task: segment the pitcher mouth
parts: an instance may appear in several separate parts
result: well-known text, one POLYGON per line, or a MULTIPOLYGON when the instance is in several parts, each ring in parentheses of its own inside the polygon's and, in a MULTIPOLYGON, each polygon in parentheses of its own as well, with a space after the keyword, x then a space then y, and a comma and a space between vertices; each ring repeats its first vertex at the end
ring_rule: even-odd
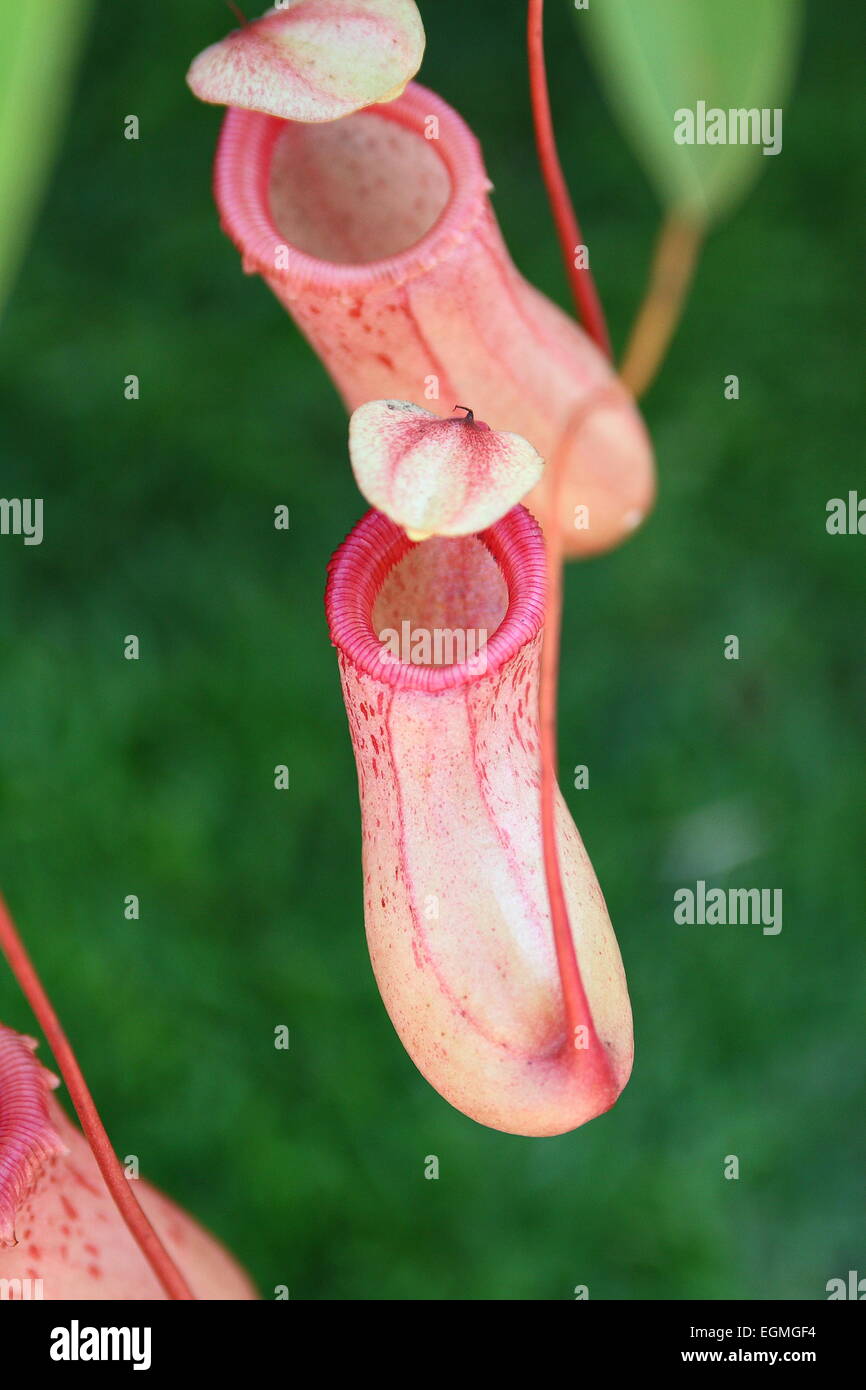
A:
MULTIPOLYGON (((316 127, 298 127, 275 116, 233 107, 225 116, 218 143, 214 168, 214 195, 220 212, 222 227, 241 251, 245 270, 261 274, 293 295, 308 290, 321 293, 331 291, 351 295, 403 282, 431 268, 448 253, 452 246, 465 238, 483 212, 490 187, 477 140, 458 114, 437 96, 419 84, 411 83, 401 97, 390 103, 370 107, 337 123, 344 130, 371 117, 392 124, 423 142, 424 159, 438 158, 447 177, 443 203, 434 220, 417 238, 396 253, 353 260, 335 260, 300 248, 283 234, 274 213, 272 179, 275 158, 281 139, 291 127, 302 132, 316 127)), ((412 190, 406 187, 407 203, 412 190)))
MULTIPOLYGON (((544 543, 538 522, 519 504, 497 523, 475 536, 440 543, 452 547, 475 545, 479 557, 491 556, 496 567, 490 566, 504 590, 505 612, 486 644, 484 671, 471 661, 445 665, 415 665, 394 660, 385 649, 374 622, 374 607, 389 577, 408 555, 437 542, 411 542, 402 528, 374 509, 361 519, 332 557, 328 570, 325 604, 332 644, 360 670, 393 689, 422 691, 434 694, 471 685, 495 673, 542 630, 545 615, 546 569, 544 543)), ((490 591, 490 578, 478 564, 469 579, 485 604, 497 601, 490 591)))

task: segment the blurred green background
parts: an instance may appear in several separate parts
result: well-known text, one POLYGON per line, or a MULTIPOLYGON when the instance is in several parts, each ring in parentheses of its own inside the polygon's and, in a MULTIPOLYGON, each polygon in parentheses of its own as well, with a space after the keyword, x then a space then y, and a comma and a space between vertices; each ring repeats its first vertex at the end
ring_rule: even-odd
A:
MULTIPOLYGON (((0 332, 0 495, 45 498, 43 546, 0 538, 0 882, 76 1045, 116 1146, 230 1244, 269 1298, 278 1283, 303 1299, 568 1299, 584 1283, 593 1298, 824 1298, 826 1280, 866 1266, 860 1210, 864 1153, 863 537, 826 535, 825 502, 863 484, 861 252, 853 209, 864 175, 860 5, 811 6, 795 97, 785 105, 784 147, 738 212, 711 236, 669 363, 645 404, 662 480, 656 514, 627 547, 568 571, 561 705, 561 780, 604 888, 626 965, 637 1023, 635 1074, 613 1112, 563 1139, 525 1140, 489 1132, 452 1110, 418 1075, 393 1033, 371 977, 362 928, 357 783, 321 598, 327 557, 364 508, 347 468, 345 415, 324 372, 277 303, 219 231, 208 180, 220 113, 195 103, 182 81, 190 57, 234 23, 218 0, 96 7, 50 187, 0 332), (784 931, 674 925, 672 891, 696 880, 784 889, 784 931), (572 790, 571 767, 589 764, 590 791, 572 790), (125 634, 140 635, 141 661, 121 659, 125 634), (291 506, 291 532, 273 530, 275 504, 291 506), (273 790, 273 766, 290 765, 291 791, 273 790), (740 635, 740 662, 722 659, 725 634, 740 635), (141 895, 141 921, 123 919, 126 894, 141 895), (126 374, 141 376, 141 400, 123 400, 126 374), (275 1025, 291 1028, 291 1051, 274 1051, 275 1025), (742 399, 724 400, 723 378, 738 373, 742 399), (725 1155, 740 1156, 740 1181, 723 1180, 725 1155), (439 1155, 441 1180, 424 1181, 425 1155, 439 1155), (140 141, 122 138, 128 113, 140 116, 140 141)), ((421 6, 429 33, 422 79, 456 105, 482 138, 500 220, 519 268, 562 304, 568 299, 533 153, 520 4, 439 0, 421 6)), ((649 187, 612 120, 576 37, 568 4, 548 4, 551 83, 563 157, 618 347, 640 299, 659 214, 649 187)), ((0 970, 0 1018, 33 1032, 31 1016, 7 972, 0 970)))

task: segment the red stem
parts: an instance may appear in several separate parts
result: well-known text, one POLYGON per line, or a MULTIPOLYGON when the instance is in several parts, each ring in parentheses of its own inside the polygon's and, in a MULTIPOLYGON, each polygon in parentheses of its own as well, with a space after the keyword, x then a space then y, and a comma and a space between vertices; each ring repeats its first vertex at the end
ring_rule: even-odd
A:
MULTIPOLYGON (((596 1033, 575 950, 562 878, 556 838, 557 770, 557 695, 561 633, 563 554, 558 504, 566 459, 589 415, 604 404, 607 398, 623 392, 618 380, 585 400, 571 416, 549 464, 548 512, 544 529, 547 563, 547 598, 540 671, 539 710, 541 776, 541 819, 543 860, 557 959, 569 1029, 567 1046, 573 1047, 577 1027, 587 1029, 586 1057, 588 1066, 613 1084, 607 1055, 596 1033)), ((575 1059, 582 1054, 575 1049, 575 1059)))
POLYGON ((543 0, 528 0, 527 38, 531 101, 537 151, 541 169, 556 227, 565 266, 578 314, 586 330, 609 360, 613 357, 602 305, 589 267, 576 267, 574 263, 576 248, 584 244, 578 221, 572 205, 556 147, 547 80, 543 36, 543 0))
POLYGON ((0 896, 0 946, 41 1027, 59 1067, 85 1134, 108 1189, 129 1231, 169 1298, 175 1300, 192 1300, 194 1295, 143 1212, 110 1142, 72 1048, 10 916, 4 900, 0 896))

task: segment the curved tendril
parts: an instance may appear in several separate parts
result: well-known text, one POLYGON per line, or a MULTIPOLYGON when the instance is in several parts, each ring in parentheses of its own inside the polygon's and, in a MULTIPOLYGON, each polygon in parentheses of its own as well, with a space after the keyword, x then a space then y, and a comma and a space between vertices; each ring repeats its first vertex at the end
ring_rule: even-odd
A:
POLYGON ((608 359, 612 358, 611 346, 602 305, 589 267, 575 266, 576 249, 584 244, 578 221, 570 198, 556 147, 547 81, 543 34, 543 0, 528 0, 527 39, 532 111, 538 157, 556 227, 566 271, 579 316, 587 332, 608 359))
POLYGON ((593 1065, 610 1072, 606 1056, 596 1032, 577 960, 563 885, 556 837, 557 751, 557 695, 561 636, 563 549, 561 529, 552 523, 557 514, 565 460, 590 415, 622 391, 621 385, 617 381, 592 395, 572 412, 549 464, 548 514, 545 518, 545 543, 547 562, 547 599, 540 672, 539 710, 541 776, 541 820, 543 860, 555 945, 569 1031, 567 1046, 577 1048, 577 1028, 586 1028, 585 1055, 593 1065))
POLYGON ((173 1300, 194 1300, 194 1295, 142 1210, 111 1144, 73 1050, 38 976, 4 902, 0 896, 0 947, 46 1038, 65 1082, 85 1135, 113 1200, 129 1231, 169 1298, 173 1300))

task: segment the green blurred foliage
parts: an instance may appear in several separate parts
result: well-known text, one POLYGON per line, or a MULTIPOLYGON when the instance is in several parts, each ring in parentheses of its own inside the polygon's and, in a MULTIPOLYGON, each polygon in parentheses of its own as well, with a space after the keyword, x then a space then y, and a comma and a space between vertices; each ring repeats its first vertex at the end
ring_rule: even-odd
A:
MULTIPOLYGON (((825 502, 858 486, 864 341, 853 293, 862 260, 851 207, 864 170, 857 3, 810 11, 803 73, 785 116, 785 146, 737 217, 708 245, 682 331, 646 407, 662 479, 657 512, 627 547, 568 571, 561 701, 561 779, 605 890, 626 963, 637 1023, 635 1075, 612 1113, 559 1140, 522 1140, 485 1130, 452 1110, 418 1075, 393 1033, 374 986, 363 937, 356 782, 335 664, 321 609, 326 559, 363 509, 347 465, 345 416, 322 369, 262 282, 242 275, 237 254, 219 231, 208 182, 219 112, 195 104, 182 83, 189 58, 232 24, 219 4, 100 6, 54 180, 0 339, 1 495, 45 498, 43 546, 1 537, 0 881, 77 1047, 117 1148, 225 1238, 269 1295, 278 1283, 309 1299, 568 1299, 582 1282, 594 1298, 822 1298, 827 1279, 862 1266, 863 1062, 863 538, 826 535, 825 502), (673 889, 703 875, 715 883, 784 888, 784 931, 674 926, 673 889), (572 791, 570 767, 589 764, 590 790, 572 791), (291 791, 273 791, 273 766, 290 764, 291 791), (141 895, 141 922, 123 920, 125 894, 141 895), (290 533, 271 527, 275 504, 291 506, 290 533), (725 634, 740 634, 740 662, 722 660, 725 634), (138 664, 121 659, 127 632, 142 639, 138 664), (141 400, 124 401, 123 376, 140 374, 141 400), (140 115, 140 141, 122 138, 126 114, 140 115), (724 400, 723 378, 740 375, 741 400, 724 400), (440 1156, 440 1181, 423 1180, 425 1155, 440 1156), (291 1051, 274 1051, 276 1025, 291 1028, 291 1051), (740 1155, 740 1181, 721 1176, 729 1153, 740 1155)), ((499 215, 519 267, 565 303, 558 252, 532 152, 520 6, 440 0, 423 7, 429 42, 422 78, 460 108, 483 140, 499 215)), ((617 343, 641 294, 657 213, 584 62, 567 7, 549 6, 551 84, 562 150, 617 343)), ((32 1032, 32 1020, 11 979, 0 972, 0 1018, 32 1032)))
POLYGON ((674 113, 683 109, 695 112, 699 101, 708 109, 774 111, 789 95, 802 25, 802 0, 620 0, 600 0, 574 15, 600 73, 606 92, 667 210, 704 225, 729 211, 761 171, 767 168, 761 146, 749 143, 683 144, 673 141, 674 113))
POLYGON ((24 4, 7 0, 0 8, 0 311, 4 302, 26 240, 56 141, 58 124, 67 98, 89 6, 85 0, 66 0, 59 6, 55 0, 25 0, 24 4))

